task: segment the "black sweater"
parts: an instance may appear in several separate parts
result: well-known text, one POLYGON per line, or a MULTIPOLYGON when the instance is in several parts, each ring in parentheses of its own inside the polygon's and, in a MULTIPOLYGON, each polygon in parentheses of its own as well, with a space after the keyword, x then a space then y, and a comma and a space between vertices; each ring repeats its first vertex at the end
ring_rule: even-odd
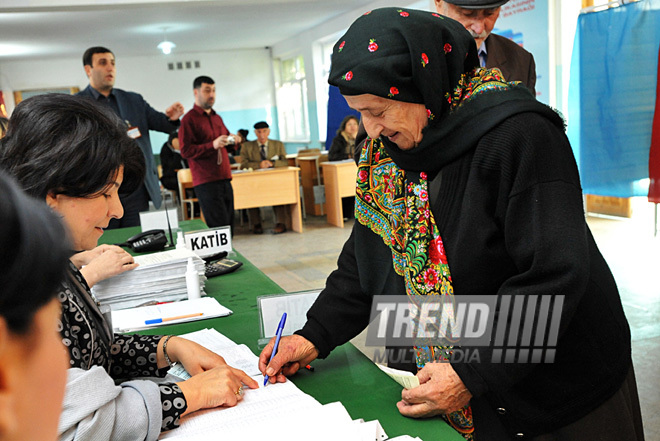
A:
MULTIPOLYGON (((509 118, 482 137, 474 148, 441 170, 439 192, 435 197, 431 189, 432 210, 445 246, 456 295, 565 295, 555 362, 548 364, 494 364, 489 362, 488 348, 480 348, 482 363, 454 363, 453 367, 472 394, 475 425, 480 417, 476 408, 507 409, 499 418, 512 438, 517 432, 531 436, 551 431, 577 420, 599 406, 620 387, 631 364, 630 332, 614 280, 586 224, 577 167, 568 140, 561 129, 537 113, 522 113, 509 118)), ((368 324, 372 295, 405 295, 404 280, 393 271, 391 252, 380 237, 357 222, 338 259, 338 269, 329 276, 326 287, 308 313, 308 321, 299 333, 316 345, 322 357, 360 332, 368 324)))

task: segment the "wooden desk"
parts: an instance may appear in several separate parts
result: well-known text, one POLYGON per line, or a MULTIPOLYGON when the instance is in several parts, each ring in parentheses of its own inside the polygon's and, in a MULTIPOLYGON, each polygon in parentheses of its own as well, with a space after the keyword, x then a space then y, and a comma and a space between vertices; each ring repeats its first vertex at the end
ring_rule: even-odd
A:
POLYGON ((319 163, 323 161, 327 161, 327 155, 309 155, 296 158, 300 169, 300 173, 301 183, 303 190, 305 209, 307 214, 319 216, 324 214, 325 204, 316 204, 314 194, 314 186, 323 184, 322 176, 320 174, 319 163))
MULTIPOLYGON (((290 379, 302 390, 324 404, 340 400, 353 418, 362 418, 367 421, 378 419, 389 436, 393 437, 406 434, 426 440, 465 441, 462 437, 439 417, 420 419, 406 418, 398 412, 396 404, 401 398, 401 387, 378 369, 376 365, 350 343, 346 343, 333 351, 327 359, 312 361, 315 373, 303 369, 290 379)), ((205 291, 234 312, 229 316, 166 326, 141 332, 141 334, 178 335, 207 328, 214 328, 239 344, 245 344, 256 354, 261 353, 258 344, 260 324, 256 298, 262 295, 283 293, 283 289, 237 252, 232 258, 245 264, 235 272, 206 280, 205 291)), ((119 243, 140 231, 139 226, 123 229, 107 230, 102 237, 101 243, 119 243)), ((180 226, 185 232, 206 228, 200 220, 180 221, 180 226)), ((282 434, 275 434, 277 439, 283 439, 282 434)))
POLYGON ((342 198, 356 195, 356 182, 357 166, 353 160, 344 160, 346 161, 325 162, 321 163, 325 185, 325 193, 327 217, 327 222, 338 227, 343 228, 344 224, 342 209, 342 198))
POLYGON ((297 153, 291 153, 286 155, 286 159, 289 166, 296 166, 296 163, 297 153))
POLYGON ((287 221, 287 228, 299 233, 303 232, 300 198, 299 167, 279 167, 277 168, 248 172, 238 172, 232 173, 232 184, 234 196, 234 206, 235 210, 280 205, 289 205, 290 221, 287 221))

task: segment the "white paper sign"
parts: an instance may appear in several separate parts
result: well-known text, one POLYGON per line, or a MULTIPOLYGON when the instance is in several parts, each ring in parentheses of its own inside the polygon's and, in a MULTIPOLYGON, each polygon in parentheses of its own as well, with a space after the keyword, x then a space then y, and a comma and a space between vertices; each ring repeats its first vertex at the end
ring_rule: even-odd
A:
POLYGON ((141 212, 139 213, 142 232, 155 229, 163 229, 169 237, 168 231, 172 230, 173 231, 178 228, 178 217, 177 208, 167 209, 167 214, 165 210, 141 212), (169 218, 169 227, 168 224, 168 216, 169 218))
POLYGON ((261 335, 260 344, 265 344, 269 339, 275 335, 278 326, 283 313, 287 312, 287 320, 282 335, 290 335, 297 330, 303 327, 306 321, 306 313, 319 295, 321 291, 316 290, 296 293, 262 296, 257 298, 258 306, 260 314, 261 330, 261 335))

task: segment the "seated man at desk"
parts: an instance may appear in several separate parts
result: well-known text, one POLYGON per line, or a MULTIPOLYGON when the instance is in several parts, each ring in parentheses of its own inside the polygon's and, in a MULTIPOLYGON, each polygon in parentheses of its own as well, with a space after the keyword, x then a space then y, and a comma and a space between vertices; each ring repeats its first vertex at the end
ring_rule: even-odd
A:
MULTIPOLYGON (((255 133, 257 140, 243 143, 241 150, 241 168, 264 169, 276 167, 287 167, 286 152, 282 142, 268 138, 270 131, 269 125, 262 120, 254 125, 255 133)), ((286 232, 286 221, 287 211, 286 206, 281 205, 273 207, 275 212, 276 222, 275 228, 272 231, 273 234, 280 234, 286 232)), ((261 221, 259 208, 250 208, 249 213, 250 223, 254 234, 262 234, 263 230, 261 225, 261 221)))

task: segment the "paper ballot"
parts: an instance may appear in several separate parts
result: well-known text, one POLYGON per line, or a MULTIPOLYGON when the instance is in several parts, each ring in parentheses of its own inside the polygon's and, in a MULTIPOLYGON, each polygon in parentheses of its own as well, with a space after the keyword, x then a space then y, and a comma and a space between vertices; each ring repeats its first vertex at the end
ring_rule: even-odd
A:
MULTIPOLYGON (((317 441, 380 441, 388 438, 378 421, 365 423, 361 421, 353 421, 343 405, 338 402, 323 405, 299 389, 290 381, 263 386, 263 379, 258 370, 258 357, 250 352, 244 345, 238 345, 215 330, 206 329, 180 336, 197 342, 223 356, 229 364, 242 369, 256 380, 260 388, 254 389, 244 388, 244 395, 241 401, 234 407, 211 409, 195 412, 182 418, 180 426, 176 429, 161 433, 159 439, 171 441, 214 441, 218 439, 267 439, 271 441, 289 441, 293 439, 313 439, 317 441)), ((170 374, 182 375, 182 371, 176 372, 170 369, 170 374)))
POLYGON ((379 368, 394 380, 402 386, 407 389, 411 389, 416 387, 420 385, 419 380, 415 375, 410 372, 391 368, 378 364, 377 365, 379 368))

